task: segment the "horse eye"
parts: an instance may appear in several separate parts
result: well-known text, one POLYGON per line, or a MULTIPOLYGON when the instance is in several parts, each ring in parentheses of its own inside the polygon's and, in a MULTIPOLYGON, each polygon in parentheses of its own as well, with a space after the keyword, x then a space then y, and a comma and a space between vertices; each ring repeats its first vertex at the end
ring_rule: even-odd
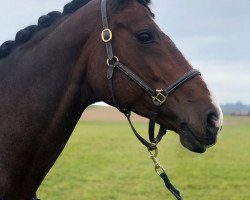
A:
POLYGON ((144 44, 148 44, 154 42, 154 38, 152 34, 148 32, 143 32, 141 33, 140 33, 136 36, 139 41, 140 42, 144 44))

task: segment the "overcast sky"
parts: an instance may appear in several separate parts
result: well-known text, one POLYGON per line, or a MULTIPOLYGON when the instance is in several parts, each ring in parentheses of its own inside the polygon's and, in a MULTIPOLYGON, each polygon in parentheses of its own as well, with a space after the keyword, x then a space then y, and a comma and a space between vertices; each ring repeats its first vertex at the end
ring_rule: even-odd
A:
MULTIPOLYGON (((220 103, 241 101, 250 105, 250 0, 211 0, 207 1, 189 0, 152 0, 152 10, 156 15, 156 22, 166 34, 170 36, 177 46, 194 67, 200 69, 203 76, 220 103)), ((45 0, 41 1, 33 0, 0 0, 0 43, 13 38, 18 30, 32 24, 36 24, 38 18, 42 15, 54 10, 62 11, 63 5, 70 1, 66 0, 45 0)))

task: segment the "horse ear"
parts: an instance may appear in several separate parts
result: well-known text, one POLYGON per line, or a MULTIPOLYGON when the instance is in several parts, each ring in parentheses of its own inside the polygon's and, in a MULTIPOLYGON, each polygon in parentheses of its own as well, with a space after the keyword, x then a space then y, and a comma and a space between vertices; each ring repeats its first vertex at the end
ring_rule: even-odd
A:
MULTIPOLYGON (((151 0, 137 0, 138 2, 142 4, 147 5, 151 4, 151 0)), ((127 3, 133 0, 117 0, 120 5, 127 3)))
POLYGON ((117 0, 119 2, 117 3, 121 5, 127 3, 132 0, 117 0))
POLYGON ((137 0, 138 2, 142 4, 147 5, 151 4, 151 0, 137 0))

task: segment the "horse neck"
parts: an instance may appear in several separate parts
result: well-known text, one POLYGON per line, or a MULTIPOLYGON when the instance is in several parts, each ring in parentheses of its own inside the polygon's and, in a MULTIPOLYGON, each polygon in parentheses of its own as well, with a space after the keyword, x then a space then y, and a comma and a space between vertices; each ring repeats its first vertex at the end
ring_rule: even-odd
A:
POLYGON ((6 76, 0 85, 0 94, 5 97, 0 100, 2 107, 0 108, 1 116, 9 116, 7 117, 0 117, 1 124, 0 135, 0 148, 1 152, 0 159, 0 194, 5 196, 9 199, 27 199, 31 198, 39 186, 46 174, 52 166, 63 149, 75 126, 85 108, 96 100, 92 93, 87 81, 88 51, 92 48, 86 46, 90 37, 92 32, 95 32, 97 19, 93 10, 96 6, 92 2, 85 6, 71 16, 66 17, 63 21, 56 25, 56 28, 50 27, 46 36, 42 36, 42 33, 10 55, 2 64, 14 67, 6 73, 6 76), (16 92, 9 93, 10 88, 16 92), (13 149, 9 144, 14 144, 15 148, 13 149), (8 105, 16 105, 15 109, 8 105), (12 158, 5 162, 5 158, 12 158), (18 99, 19 103, 15 103, 18 99))

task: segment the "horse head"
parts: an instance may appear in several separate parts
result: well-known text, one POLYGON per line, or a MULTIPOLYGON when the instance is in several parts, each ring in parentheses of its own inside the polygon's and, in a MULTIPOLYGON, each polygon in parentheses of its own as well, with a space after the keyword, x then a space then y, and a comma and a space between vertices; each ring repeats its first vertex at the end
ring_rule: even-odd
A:
MULTIPOLYGON (((149 1, 133 0, 113 0, 108 2, 107 9, 107 21, 108 25, 101 26, 102 22, 100 22, 100 28, 92 42, 98 44, 92 49, 90 57, 94 58, 98 57, 97 61, 92 63, 89 71, 93 78, 90 84, 97 99, 102 100, 111 105, 128 110, 130 110, 142 116, 149 118, 153 104, 152 97, 129 77, 125 73, 118 69, 112 69, 112 90, 110 90, 107 75, 108 68, 106 62, 107 59, 108 66, 118 61, 127 66, 133 73, 138 75, 140 79, 144 81, 155 89, 165 89, 181 77, 190 71, 192 67, 168 36, 157 26, 154 20, 154 15, 148 6, 149 1), (107 45, 111 46, 111 56, 110 58, 110 49, 107 45), (101 31, 103 39, 101 39, 101 31), (100 80, 100 73, 102 78, 100 80)), ((192 151, 202 153, 210 146, 216 143, 217 135, 222 126, 222 112, 201 76, 195 76, 190 80, 179 86, 177 89, 167 96, 166 101, 160 106, 159 113, 157 117, 157 123, 167 129, 172 130, 179 134, 182 145, 192 151)))

